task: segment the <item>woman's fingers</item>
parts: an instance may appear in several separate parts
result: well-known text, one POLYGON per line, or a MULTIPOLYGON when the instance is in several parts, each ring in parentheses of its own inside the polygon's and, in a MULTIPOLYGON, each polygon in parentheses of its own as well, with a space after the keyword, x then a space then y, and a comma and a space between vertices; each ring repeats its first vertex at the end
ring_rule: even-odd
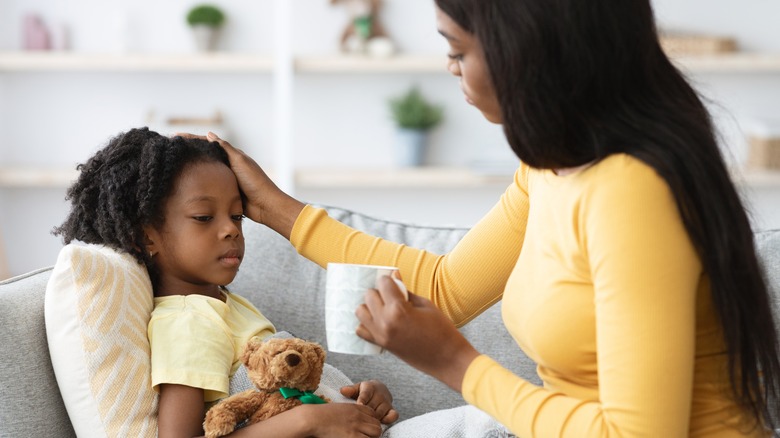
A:
POLYGON ((388 350, 412 366, 440 380, 459 392, 463 376, 469 364, 479 354, 455 327, 453 323, 429 300, 410 293, 408 301, 390 276, 379 278, 378 289, 371 289, 365 293, 365 303, 359 307, 356 313, 360 322, 357 332, 359 336, 388 350))
MULTIPOLYGON (((366 302, 365 302, 356 309, 355 313, 360 323, 356 330, 356 334, 360 337, 372 343, 376 343, 372 331, 375 330, 373 320, 373 316, 366 302)), ((371 291, 377 291, 373 289, 366 293, 366 301, 375 299, 374 297, 370 298, 369 297, 371 291)))
POLYGON ((178 132, 173 135, 174 137, 179 136, 184 138, 193 139, 197 139, 208 140, 206 136, 189 133, 178 132))
POLYGON ((361 323, 355 333, 370 342, 374 343, 383 347, 387 347, 387 343, 393 336, 394 327, 398 324, 398 319, 404 319, 400 310, 407 301, 405 296, 393 279, 388 276, 383 276, 378 281, 378 289, 369 289, 364 296, 364 304, 360 305, 356 311, 356 315, 361 323))
POLYGON ((414 308, 430 308, 437 309, 435 305, 429 300, 425 298, 415 294, 409 293, 408 300, 414 308))
POLYGON ((407 302, 406 294, 404 294, 399 285, 389 276, 383 276, 378 279, 378 290, 383 302, 388 303, 400 301, 407 302))
POLYGON ((228 142, 222 139, 216 134, 210 131, 209 131, 205 137, 210 141, 215 141, 219 143, 221 147, 227 151, 228 155, 238 154, 245 155, 240 149, 233 146, 228 142))
POLYGON ((278 192, 280 192, 263 170, 260 165, 240 149, 233 146, 227 141, 223 140, 213 132, 209 132, 206 136, 206 140, 217 142, 228 155, 230 166, 236 177, 240 188, 245 198, 245 215, 256 222, 265 223, 264 218, 265 208, 263 202, 264 196, 269 197, 278 192))

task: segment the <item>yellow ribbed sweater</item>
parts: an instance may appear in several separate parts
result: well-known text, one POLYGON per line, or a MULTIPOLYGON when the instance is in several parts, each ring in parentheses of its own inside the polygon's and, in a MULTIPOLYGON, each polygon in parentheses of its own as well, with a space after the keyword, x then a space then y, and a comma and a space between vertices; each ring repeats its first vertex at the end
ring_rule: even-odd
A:
POLYGON ((729 391, 724 342, 712 307, 708 278, 686 232, 668 185, 648 166, 630 156, 615 155, 568 177, 522 165, 500 200, 448 255, 438 255, 366 235, 329 218, 323 210, 306 206, 295 223, 290 240, 301 254, 324 267, 329 262, 367 263, 398 266, 409 290, 431 300, 458 325, 464 324, 501 299, 503 322, 521 349, 536 362, 544 387, 534 386, 483 354, 471 363, 462 382, 463 399, 492 415, 519 437, 718 437, 763 436, 733 403, 729 391))

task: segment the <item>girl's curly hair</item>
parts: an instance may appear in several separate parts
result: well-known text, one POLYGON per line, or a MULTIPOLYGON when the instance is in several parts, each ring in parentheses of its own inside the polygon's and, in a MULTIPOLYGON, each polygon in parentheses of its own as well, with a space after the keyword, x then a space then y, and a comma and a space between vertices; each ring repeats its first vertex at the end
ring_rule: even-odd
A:
POLYGON ((130 130, 113 138, 85 163, 77 165, 80 176, 68 190, 66 198, 72 205, 71 211, 63 224, 53 230, 53 234, 62 236, 65 245, 76 239, 85 243, 100 244, 131 254, 141 263, 149 267, 151 261, 145 250, 143 226, 147 225, 160 226, 164 223, 163 211, 164 201, 171 193, 175 182, 183 170, 192 163, 219 162, 229 166, 227 154, 216 142, 180 137, 166 137, 144 127, 130 130))

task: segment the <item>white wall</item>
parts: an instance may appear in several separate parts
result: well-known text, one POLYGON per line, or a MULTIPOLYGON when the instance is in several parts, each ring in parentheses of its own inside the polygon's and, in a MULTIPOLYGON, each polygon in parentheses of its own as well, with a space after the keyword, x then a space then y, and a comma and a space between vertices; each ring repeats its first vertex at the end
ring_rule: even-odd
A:
MULTIPOLYGON (((220 109, 227 120, 223 134, 252 153, 264 165, 273 168, 272 78, 267 74, 0 73, 0 166, 38 164, 71 167, 87 158, 111 136, 130 127, 147 124, 150 109, 159 116, 174 115, 204 116, 220 109)), ((498 127, 490 124, 464 102, 455 80, 444 71, 446 45, 435 29, 433 3, 429 0, 385 0, 382 21, 400 48, 407 53, 442 54, 442 74, 301 74, 295 78, 295 162, 298 167, 349 166, 391 167, 393 158, 393 135, 385 100, 417 82, 427 96, 446 106, 446 122, 434 132, 428 163, 463 166, 475 161, 514 161, 498 127)), ((165 53, 193 52, 193 46, 183 16, 193 1, 179 0, 1 0, 0 5, 0 50, 17 50, 21 44, 21 16, 30 11, 40 12, 53 28, 64 22, 70 27, 73 51, 89 53, 119 51, 165 53)), ((504 189, 498 186, 466 190, 371 190, 299 189, 297 195, 304 200, 348 207, 381 217, 426 224, 471 225, 490 207, 504 189)), ((17 274, 54 262, 61 243, 48 232, 62 221, 67 211, 63 189, 0 189, 0 229, 6 244, 11 272, 17 274)), ((724 0, 655 0, 661 26, 735 35, 746 50, 780 52, 780 29, 771 21, 780 15, 780 3, 767 0, 745 0, 738 5, 724 0)), ((715 114, 736 162, 745 158, 742 121, 758 117, 780 118, 775 102, 780 101, 780 75, 713 75, 700 75, 694 79, 705 94, 719 103, 715 114)), ((222 36, 221 49, 230 51, 272 54, 274 46, 273 0, 217 0, 227 11, 229 23, 222 36)), ((292 0, 295 26, 291 31, 294 52, 298 54, 327 54, 337 52, 337 40, 347 21, 345 10, 330 6, 329 0, 292 0)), ((758 227, 780 227, 780 193, 775 189, 748 192, 758 227)))

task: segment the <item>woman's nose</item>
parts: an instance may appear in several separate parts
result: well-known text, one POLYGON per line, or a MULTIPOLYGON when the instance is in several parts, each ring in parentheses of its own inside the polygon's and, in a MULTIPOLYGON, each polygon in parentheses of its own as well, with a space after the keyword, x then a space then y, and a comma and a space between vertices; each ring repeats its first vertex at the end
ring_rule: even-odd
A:
POLYGON ((450 59, 447 64, 447 68, 450 73, 455 76, 459 77, 460 75, 460 70, 458 62, 455 60, 450 59))

